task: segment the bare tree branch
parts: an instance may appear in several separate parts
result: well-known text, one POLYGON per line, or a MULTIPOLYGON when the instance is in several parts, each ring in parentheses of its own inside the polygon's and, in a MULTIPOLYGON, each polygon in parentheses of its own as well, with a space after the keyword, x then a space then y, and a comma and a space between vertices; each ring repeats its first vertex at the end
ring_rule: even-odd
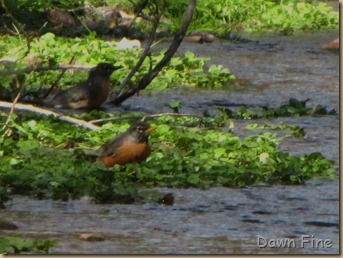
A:
POLYGON ((120 92, 132 78, 136 72, 138 72, 139 69, 142 65, 145 59, 149 53, 152 45, 155 38, 158 25, 161 17, 163 13, 158 13, 160 14, 156 14, 156 16, 153 22, 153 25, 149 36, 147 40, 147 45, 142 54, 139 60, 135 66, 130 72, 129 74, 123 81, 119 87, 120 92))
MULTIPOLYGON (((95 66, 90 66, 70 65, 57 65, 55 66, 42 66, 40 67, 32 66, 21 69, 13 70, 0 70, 0 76, 16 74, 21 74, 26 73, 37 72, 53 70, 58 70, 73 69, 77 69, 82 70, 80 69, 88 70, 93 68, 95 66)), ((2 60, 0 63, 5 61, 6 60, 2 60)))
MULTIPOLYGON (((4 130, 5 130, 6 126, 7 127, 11 120, 11 115, 14 111, 15 104, 17 103, 24 88, 23 86, 20 86, 20 89, 12 104, 11 108, 10 106, 10 111, 6 121, 4 124, 5 125, 1 128, 0 132, 4 130)), ((17 84, 17 85, 19 84, 18 79, 19 78, 16 78, 17 84)))
MULTIPOLYGON (((48 96, 49 96, 52 91, 58 84, 58 83, 61 79, 67 70, 68 69, 63 69, 60 74, 56 79, 52 85, 49 89, 44 95, 43 97, 44 99, 48 96)), ((72 58, 69 62, 68 65, 74 64, 76 58, 76 54, 74 54, 72 58)))
POLYGON ((100 128, 100 127, 86 121, 75 118, 68 116, 66 116, 62 114, 45 109, 36 107, 32 105, 23 104, 19 103, 15 103, 0 101, 0 107, 4 108, 8 108, 16 110, 23 110, 32 112, 47 116, 52 116, 60 120, 67 122, 72 123, 77 125, 91 130, 96 130, 100 128))
MULTIPOLYGON (((143 77, 139 82, 137 86, 125 92, 119 93, 110 103, 114 105, 118 105, 141 90, 145 89, 149 84, 158 74, 167 63, 168 63, 175 53, 180 45, 185 35, 191 21, 196 4, 196 0, 190 0, 187 8, 184 14, 183 19, 183 23, 180 29, 176 33, 169 47, 164 56, 156 66, 143 77)), ((149 49, 144 51, 147 52, 150 50, 150 46, 149 49)))

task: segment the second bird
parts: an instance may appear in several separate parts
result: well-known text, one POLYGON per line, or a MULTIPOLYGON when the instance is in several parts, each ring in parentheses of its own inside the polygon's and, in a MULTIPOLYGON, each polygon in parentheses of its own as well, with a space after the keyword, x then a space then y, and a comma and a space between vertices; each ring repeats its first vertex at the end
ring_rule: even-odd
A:
POLYGON ((113 71, 122 68, 122 66, 114 66, 108 63, 99 63, 96 67, 91 70, 87 80, 80 83, 74 87, 61 91, 50 101, 46 104, 55 108, 75 109, 84 108, 99 108, 106 100, 109 94, 109 86, 110 84, 109 79, 113 71))
POLYGON ((151 152, 150 145, 149 147, 148 140, 150 131, 155 130, 148 123, 144 122, 140 122, 133 125, 125 132, 108 141, 97 151, 99 156, 107 168, 108 167, 112 167, 117 164, 119 165, 123 165, 136 162, 139 163, 147 159, 151 152))

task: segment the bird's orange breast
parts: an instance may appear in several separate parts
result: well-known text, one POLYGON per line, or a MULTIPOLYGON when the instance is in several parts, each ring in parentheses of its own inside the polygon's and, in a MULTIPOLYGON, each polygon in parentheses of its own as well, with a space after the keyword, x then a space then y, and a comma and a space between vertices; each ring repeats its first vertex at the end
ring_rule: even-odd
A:
POLYGON ((136 162, 139 163, 146 160, 149 155, 150 155, 151 151, 150 146, 146 143, 137 143, 126 141, 122 144, 122 145, 114 150, 114 154, 109 156, 105 156, 101 157, 102 160, 106 167, 112 167, 117 164, 119 165, 123 165, 136 162))

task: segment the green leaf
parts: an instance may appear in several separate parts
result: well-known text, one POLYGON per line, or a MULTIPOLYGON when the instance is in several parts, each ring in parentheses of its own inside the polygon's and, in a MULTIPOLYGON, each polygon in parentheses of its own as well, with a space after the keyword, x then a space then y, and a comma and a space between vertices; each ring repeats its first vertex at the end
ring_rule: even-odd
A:
POLYGON ((226 156, 226 149, 224 148, 215 148, 214 151, 214 157, 217 159, 223 156, 226 156))
POLYGON ((200 179, 198 174, 193 174, 189 176, 188 175, 187 182, 193 185, 195 185, 199 183, 200 179))
POLYGON ((268 162, 269 158, 269 154, 265 152, 264 152, 259 155, 259 159, 261 163, 266 164, 268 162))

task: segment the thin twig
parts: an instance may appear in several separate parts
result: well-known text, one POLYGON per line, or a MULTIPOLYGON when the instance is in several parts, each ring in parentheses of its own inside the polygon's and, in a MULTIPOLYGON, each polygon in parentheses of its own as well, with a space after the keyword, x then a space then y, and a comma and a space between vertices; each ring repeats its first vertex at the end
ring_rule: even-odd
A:
MULTIPOLYGON (((65 73, 68 69, 63 69, 59 75, 53 83, 49 89, 44 95, 43 98, 45 99, 52 91, 58 84, 58 83, 61 79, 65 73)), ((76 53, 75 53, 69 62, 68 65, 74 64, 76 57, 76 53)))
POLYGON ((62 114, 49 110, 41 108, 36 107, 32 105, 29 105, 20 103, 16 103, 14 107, 13 103, 9 102, 0 101, 0 107, 7 108, 12 108, 16 110, 23 110, 32 112, 47 116, 52 116, 60 120, 67 122, 72 123, 90 130, 96 130, 100 128, 100 127, 86 121, 75 118, 74 117, 66 116, 62 114))
POLYGON ((153 23, 153 25, 149 36, 147 40, 146 47, 143 52, 139 60, 134 67, 127 76, 122 82, 119 87, 119 91, 121 91, 133 77, 138 71, 142 65, 144 61, 148 55, 150 51, 151 45, 152 45, 155 38, 157 29, 162 13, 161 13, 157 15, 153 23))
MULTIPOLYGON (((113 118, 109 118, 101 119, 87 121, 90 123, 95 124, 101 124, 107 122, 114 121, 129 120, 136 118, 133 116, 134 117, 129 117, 113 118)), ((139 118, 141 117, 137 117, 137 119, 139 118)))
MULTIPOLYGON (((159 117, 167 116, 178 117, 190 117, 195 118, 202 119, 205 117, 196 115, 188 114, 170 113, 157 113, 159 114, 154 114, 146 115, 142 118, 140 119, 143 121, 148 118, 159 117)), ((96 124, 100 124, 106 122, 113 121, 117 121, 131 119, 131 118, 124 117, 126 118, 120 118, 116 117, 118 118, 109 118, 93 120, 88 121, 89 123, 96 124)))
MULTIPOLYGON (((148 3, 148 0, 143 0, 139 3, 137 5, 134 1, 130 0, 129 0, 130 2, 134 7, 134 12, 135 14, 133 18, 128 25, 128 28, 131 28, 135 21, 136 21, 137 17, 141 17, 144 18, 142 14, 142 10, 145 8, 148 3)), ((152 19, 147 19, 148 21, 153 22, 152 19)))
MULTIPOLYGON (((23 86, 20 86, 20 89, 12 104, 11 108, 10 106, 10 111, 6 120, 6 121, 0 131, 1 132, 7 127, 10 122, 11 118, 12 113, 13 114, 15 107, 16 103, 17 103, 20 96, 24 88, 23 86)), ((18 81, 18 78, 16 77, 17 87, 19 83, 18 81)))
MULTIPOLYGON (((5 10, 5 15, 9 17, 12 21, 12 25, 16 26, 14 27, 20 27, 18 28, 23 29, 24 26, 18 21, 8 9, 6 5, 5 6, 5 2, 6 1, 2 0, 0 2, 1 3, 1 7, 5 10)), ((10 31, 13 33, 11 30, 10 31)))
POLYGON ((189 114, 185 114, 173 113, 157 113, 159 114, 154 114, 146 115, 142 118, 143 122, 146 118, 159 117, 167 116, 180 117, 190 117, 202 119, 205 117, 201 116, 189 114))
MULTIPOLYGON (((24 37, 25 35, 25 37, 27 49, 23 55, 21 56, 23 57, 21 57, 16 60, 16 62, 19 61, 23 59, 30 53, 31 49, 31 43, 33 38, 30 38, 33 36, 25 33, 24 37)), ((19 30, 18 33, 20 33, 19 30)))

